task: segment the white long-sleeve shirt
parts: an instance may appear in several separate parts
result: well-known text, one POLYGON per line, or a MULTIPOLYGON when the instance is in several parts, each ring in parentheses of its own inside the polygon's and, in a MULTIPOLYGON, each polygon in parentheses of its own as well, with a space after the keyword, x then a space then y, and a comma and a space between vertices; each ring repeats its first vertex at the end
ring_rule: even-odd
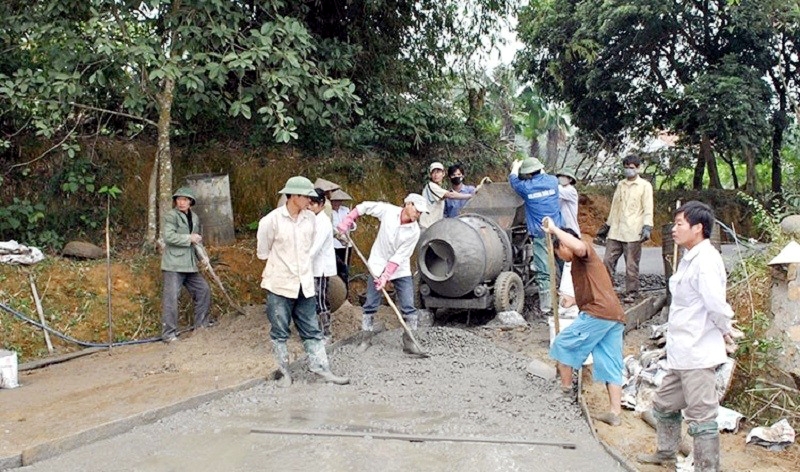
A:
POLYGON ((336 267, 336 261, 334 247, 333 228, 330 217, 322 211, 315 216, 315 238, 311 249, 312 263, 312 270, 314 277, 329 277, 337 274, 336 267))
POLYGON ((388 262, 394 262, 398 266, 391 278, 392 280, 402 277, 411 276, 410 259, 420 236, 420 226, 415 222, 401 224, 400 218, 403 208, 387 203, 366 201, 356 205, 359 215, 369 215, 377 218, 381 221, 379 230, 370 252, 368 263, 370 271, 374 276, 381 276, 388 262))
POLYGON ((727 277, 720 253, 705 239, 687 252, 681 260, 675 273, 670 278, 669 282, 672 299, 670 307, 666 348, 668 368, 679 370, 702 369, 716 366, 727 361, 727 357, 723 335, 730 332, 733 312, 726 300, 726 291, 727 277))
POLYGON ((315 214, 309 210, 301 210, 296 218, 292 218, 285 205, 275 209, 260 220, 257 232, 257 257, 262 260, 267 260, 262 276, 261 287, 277 295, 289 298, 297 298, 301 288, 304 297, 313 297, 315 293, 310 251, 315 237, 315 214))

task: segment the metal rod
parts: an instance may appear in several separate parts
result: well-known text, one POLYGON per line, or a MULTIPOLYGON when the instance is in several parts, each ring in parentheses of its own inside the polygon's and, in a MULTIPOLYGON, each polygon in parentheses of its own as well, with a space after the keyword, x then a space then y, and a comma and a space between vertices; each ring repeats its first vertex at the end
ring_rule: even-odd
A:
POLYGON ((363 431, 340 431, 318 430, 299 430, 275 428, 252 428, 249 433, 258 434, 285 435, 303 435, 325 437, 346 437, 361 438, 368 437, 373 439, 396 440, 415 442, 449 442, 503 444, 516 444, 560 447, 564 449, 576 449, 576 445, 572 443, 507 439, 500 439, 485 437, 462 437, 402 434, 398 433, 386 433, 363 431))

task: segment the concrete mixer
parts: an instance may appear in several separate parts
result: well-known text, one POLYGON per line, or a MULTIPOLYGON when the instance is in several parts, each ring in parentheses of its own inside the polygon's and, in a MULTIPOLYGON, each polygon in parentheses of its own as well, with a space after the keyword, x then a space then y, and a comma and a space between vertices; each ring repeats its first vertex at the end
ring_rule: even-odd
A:
POLYGON ((498 312, 513 310, 522 313, 526 288, 533 282, 533 271, 531 267, 532 245, 526 226, 524 203, 507 182, 485 184, 481 189, 465 206, 458 217, 441 219, 423 232, 417 245, 419 276, 419 300, 424 307, 433 312, 440 308, 469 309, 493 309, 498 312))

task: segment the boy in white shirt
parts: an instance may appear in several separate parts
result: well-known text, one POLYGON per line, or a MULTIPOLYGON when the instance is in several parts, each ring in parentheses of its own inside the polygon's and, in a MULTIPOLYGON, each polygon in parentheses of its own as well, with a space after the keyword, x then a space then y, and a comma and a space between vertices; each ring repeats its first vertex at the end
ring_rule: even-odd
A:
POLYGON ((332 316, 327 297, 328 278, 337 275, 336 268, 336 259, 334 249, 333 227, 330 219, 324 211, 326 202, 325 193, 321 188, 314 188, 317 196, 310 198, 309 210, 315 213, 315 238, 311 248, 312 268, 314 279, 316 310, 320 327, 326 340, 330 340, 331 336, 332 316))

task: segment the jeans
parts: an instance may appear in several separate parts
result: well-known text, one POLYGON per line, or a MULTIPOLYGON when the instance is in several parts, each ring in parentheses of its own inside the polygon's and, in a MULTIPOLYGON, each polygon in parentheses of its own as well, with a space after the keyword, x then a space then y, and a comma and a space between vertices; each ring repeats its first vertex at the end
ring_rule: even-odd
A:
MULTIPOLYGON (((418 327, 418 316, 417 311, 414 305, 414 286, 412 276, 407 276, 391 280, 395 289, 397 304, 404 320, 411 330, 416 330, 418 327)), ((363 306, 362 329, 366 331, 372 331, 373 327, 373 318, 380 304, 383 293, 375 289, 373 277, 370 275, 367 280, 367 291, 366 300, 363 306)))
POLYGON ((319 326, 316 310, 316 302, 314 297, 304 297, 301 289, 298 294, 297 298, 289 298, 271 293, 267 294, 266 313, 271 324, 270 337, 273 341, 286 342, 290 334, 290 323, 293 319, 299 335, 302 340, 314 339, 323 340, 323 333, 319 326))
POLYGON ((177 335, 178 309, 178 299, 181 287, 185 286, 192 297, 194 304, 194 328, 206 327, 209 322, 209 314, 211 299, 210 289, 205 279, 199 272, 184 272, 162 271, 163 282, 162 305, 162 337, 166 339, 177 335))

